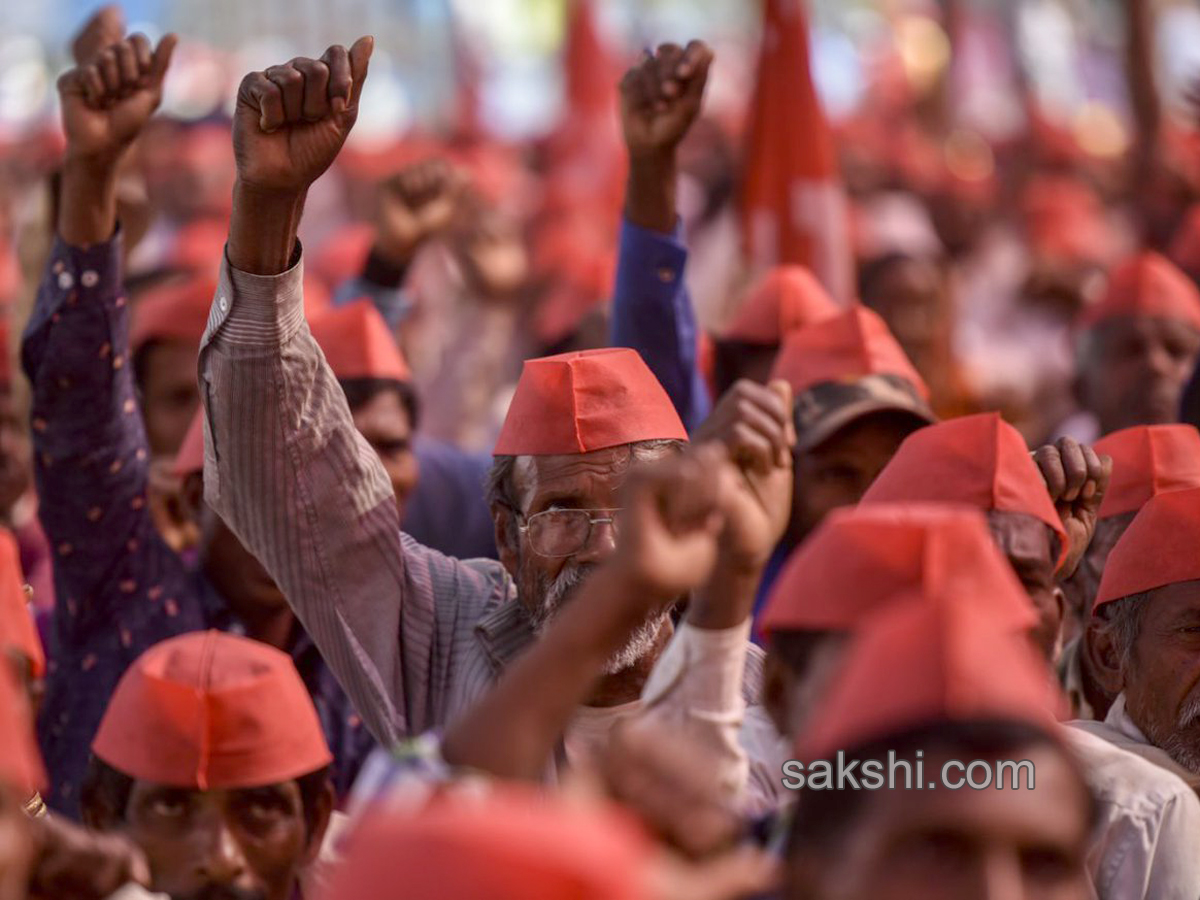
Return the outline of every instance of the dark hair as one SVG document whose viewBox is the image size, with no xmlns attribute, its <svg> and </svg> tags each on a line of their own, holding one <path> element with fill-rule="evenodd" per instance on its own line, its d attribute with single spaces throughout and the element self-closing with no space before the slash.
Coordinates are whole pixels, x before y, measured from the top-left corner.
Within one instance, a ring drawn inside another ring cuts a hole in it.
<svg viewBox="0 0 1200 900">
<path fill-rule="evenodd" d="M 961 759 L 1016 759 L 1018 753 L 1027 753 L 1031 748 L 1050 747 L 1070 759 L 1087 797 L 1089 824 L 1094 825 L 1099 815 L 1095 799 L 1083 778 L 1077 762 L 1046 730 L 1033 724 L 1009 719 L 984 719 L 967 722 L 941 721 L 917 726 L 903 732 L 868 742 L 845 752 L 847 760 L 879 760 L 887 771 L 888 752 L 894 752 L 896 760 L 915 760 L 918 749 L 928 758 L 937 752 L 951 751 Z M 868 807 L 874 792 L 855 790 L 799 790 L 787 845 L 788 857 L 798 852 L 832 852 L 851 834 Z"/>
<path fill-rule="evenodd" d="M 144 393 L 148 362 L 150 351 L 162 342 L 156 339 L 152 339 L 143 343 L 133 351 L 131 358 L 132 369 L 136 388 L 140 395 Z"/>
<path fill-rule="evenodd" d="M 92 828 L 110 828 L 124 820 L 135 779 L 113 767 L 92 754 L 81 787 L 81 807 L 85 820 Z M 294 779 L 300 791 L 307 835 L 311 835 L 316 827 L 321 798 L 331 777 L 331 767 L 327 766 Z"/>
<path fill-rule="evenodd" d="M 415 431 L 418 424 L 419 407 L 417 395 L 410 384 L 391 379 L 373 378 L 344 379 L 339 382 L 351 411 L 357 410 L 385 391 L 392 391 L 396 392 L 409 418 L 411 429 Z"/>
</svg>

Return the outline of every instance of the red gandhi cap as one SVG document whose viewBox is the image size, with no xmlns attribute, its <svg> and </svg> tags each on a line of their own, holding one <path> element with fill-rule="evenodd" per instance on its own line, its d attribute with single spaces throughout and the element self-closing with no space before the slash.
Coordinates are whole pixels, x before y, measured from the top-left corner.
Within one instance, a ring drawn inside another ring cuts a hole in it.
<svg viewBox="0 0 1200 900">
<path fill-rule="evenodd" d="M 175 476 L 182 478 L 192 474 L 202 472 L 204 468 L 204 426 L 205 414 L 202 406 L 194 417 L 176 455 L 172 467 L 172 471 Z"/>
<path fill-rule="evenodd" d="M 1093 611 L 1106 603 L 1175 583 L 1200 580 L 1200 506 L 1200 487 L 1157 494 L 1147 501 L 1114 547 L 1108 558 L 1093 607 Z"/>
<path fill-rule="evenodd" d="M 313 315 L 309 321 L 310 331 L 323 352 L 336 378 L 340 381 L 359 379 L 379 379 L 407 383 L 411 378 L 411 373 L 391 331 L 370 300 L 362 299 L 348 304 L 327 309 Z"/>
<path fill-rule="evenodd" d="M 8 665 L 0 665 L 0 783 L 8 786 L 19 795 L 26 797 L 46 786 L 46 777 L 44 767 L 34 737 L 34 727 L 28 704 Z"/>
<path fill-rule="evenodd" d="M 1139 425 L 1111 433 L 1096 443 L 1093 448 L 1096 453 L 1110 456 L 1113 461 L 1112 477 L 1099 512 L 1100 519 L 1138 510 L 1152 497 L 1162 492 L 1196 487 L 1200 487 L 1200 433 L 1192 425 L 1167 424 L 1163 425 Z"/>
<path fill-rule="evenodd" d="M 853 421 L 871 413 L 894 410 L 910 414 L 923 425 L 937 420 L 928 405 L 928 389 L 878 314 L 858 304 L 851 309 L 803 328 L 785 337 L 770 377 L 789 381 L 795 396 L 794 411 L 798 450 L 802 452 L 818 445 Z"/>
<path fill-rule="evenodd" d="M 197 351 L 206 328 L 217 285 L 213 279 L 205 276 L 193 276 L 181 282 L 171 283 L 154 288 L 137 301 L 133 311 L 130 338 L 131 352 L 136 353 L 146 344 L 152 341 L 173 341 L 194 345 Z M 214 270 L 219 263 L 220 256 L 213 263 Z"/>
<path fill-rule="evenodd" d="M 18 545 L 14 537 L 6 530 L 0 530 L 0 646 L 14 648 L 30 660 L 33 674 L 40 678 L 46 674 L 46 661 L 43 646 L 35 623 L 30 611 L 20 561 Z"/>
<path fill-rule="evenodd" d="M 1044 522 L 1059 536 L 1061 550 L 1059 564 L 1069 550 L 1068 537 L 1040 473 L 1021 434 L 996 413 L 983 413 L 947 420 L 917 431 L 907 438 L 863 497 L 861 503 L 926 501 L 967 504 L 984 510 L 1027 514 Z"/>
<path fill-rule="evenodd" d="M 343 861 L 332 873 L 322 900 L 409 900 L 457 900 L 486 897 L 492 900 L 649 900 L 646 872 L 656 848 L 632 817 L 615 808 L 588 809 L 511 786 L 498 788 L 483 797 L 444 796 L 420 812 L 387 809 L 369 813 L 348 838 Z"/>
<path fill-rule="evenodd" d="M 721 337 L 726 340 L 769 345 L 781 344 L 784 337 L 811 324 L 837 315 L 839 307 L 808 269 L 799 265 L 774 266 L 750 288 L 732 321 Z"/>
<path fill-rule="evenodd" d="M 918 591 L 880 611 L 855 634 L 834 680 L 799 743 L 799 756 L 811 760 L 833 757 L 836 753 L 920 727 L 943 722 L 963 722 L 1000 719 L 1027 722 L 1054 734 L 1056 712 L 1065 707 L 1045 668 L 1028 641 L 996 630 L 994 622 L 978 605 L 966 604 L 947 594 Z"/>
<path fill-rule="evenodd" d="M 688 440 L 686 431 L 668 395 L 635 350 L 616 348 L 568 353 L 526 361 L 493 453 L 497 455 L 546 455 L 579 454 L 646 440 Z"/>
<path fill-rule="evenodd" d="M 1039 622 L 1031 601 L 992 539 L 981 511 L 947 504 L 883 503 L 874 506 L 834 511 L 789 558 L 768 596 L 761 625 L 762 632 L 853 630 L 880 607 L 912 591 L 956 597 L 963 603 L 993 612 L 998 620 L 1018 631 L 1031 629 Z"/>
<path fill-rule="evenodd" d="M 1146 250 L 1112 269 L 1107 290 L 1099 302 L 1084 308 L 1079 317 L 1077 327 L 1083 331 L 1109 319 L 1124 316 L 1145 316 L 1183 321 L 1200 331 L 1200 291 L 1180 269 L 1160 254 Z"/>
<path fill-rule="evenodd" d="M 271 647 L 245 638 L 210 630 L 186 634 L 161 642 L 143 653 L 123 676 L 111 698 L 92 746 L 93 753 L 112 767 L 136 779 L 171 786 L 203 790 L 254 787 L 288 781 L 324 768 L 332 761 L 313 703 L 289 656 Z"/>
</svg>

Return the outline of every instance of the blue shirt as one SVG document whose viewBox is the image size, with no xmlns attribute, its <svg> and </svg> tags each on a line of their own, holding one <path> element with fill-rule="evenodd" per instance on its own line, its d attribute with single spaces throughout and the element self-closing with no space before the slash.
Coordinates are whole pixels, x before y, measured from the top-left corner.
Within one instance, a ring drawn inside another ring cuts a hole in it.
<svg viewBox="0 0 1200 900">
<path fill-rule="evenodd" d="M 57 603 L 51 636 L 52 648 L 45 701 L 38 721 L 39 740 L 53 785 L 47 799 L 50 807 L 74 817 L 78 814 L 79 786 L 89 758 L 91 742 L 116 684 L 129 665 L 149 647 L 171 636 L 202 629 L 242 630 L 226 604 L 202 576 L 161 540 L 148 506 L 149 446 L 137 402 L 129 351 L 129 304 L 122 288 L 120 237 L 84 250 L 55 241 L 22 346 L 24 369 L 32 384 L 32 430 L 40 518 L 53 552 Z M 340 792 L 346 791 L 374 743 L 312 643 L 297 623 L 288 649 L 310 691 L 335 758 L 335 781 Z"/>
</svg>

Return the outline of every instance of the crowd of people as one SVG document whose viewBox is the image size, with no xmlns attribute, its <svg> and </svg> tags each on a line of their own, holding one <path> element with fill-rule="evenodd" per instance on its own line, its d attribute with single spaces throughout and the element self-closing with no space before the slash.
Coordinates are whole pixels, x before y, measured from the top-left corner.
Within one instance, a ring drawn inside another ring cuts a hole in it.
<svg viewBox="0 0 1200 900">
<path fill-rule="evenodd" d="M 1124 155 L 1102 159 L 1027 103 L 1026 137 L 1003 147 L 964 130 L 937 101 L 881 80 L 856 114 L 830 127 L 813 90 L 802 3 L 767 0 L 756 89 L 738 123 L 705 114 L 714 51 L 702 40 L 657 44 L 616 74 L 599 47 L 588 0 L 569 3 L 565 121 L 538 144 L 505 145 L 464 117 L 452 135 L 414 134 L 370 153 L 350 142 L 375 46 L 370 36 L 244 75 L 230 116 L 188 122 L 155 115 L 180 37 L 128 34 L 119 8 L 103 7 L 81 27 L 60 82 L 61 141 L 11 149 L 0 192 L 5 360 L 0 403 L 0 900 L 296 900 L 516 900 L 880 900 L 1197 900 L 1200 883 L 1200 165 L 1153 89 L 1153 4 L 1125 0 L 1133 139 Z"/>
</svg>

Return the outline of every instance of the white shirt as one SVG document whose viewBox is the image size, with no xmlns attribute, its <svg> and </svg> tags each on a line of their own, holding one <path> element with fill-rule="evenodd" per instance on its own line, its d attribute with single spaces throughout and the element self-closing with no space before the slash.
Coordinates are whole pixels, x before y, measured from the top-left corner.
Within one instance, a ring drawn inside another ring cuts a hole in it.
<svg viewBox="0 0 1200 900">
<path fill-rule="evenodd" d="M 1177 775 L 1195 791 L 1200 794 L 1200 773 L 1192 772 L 1179 764 L 1164 751 L 1151 743 L 1129 716 L 1126 707 L 1125 696 L 1123 692 L 1117 697 L 1103 722 L 1074 721 L 1071 725 L 1088 731 Z"/>
<path fill-rule="evenodd" d="M 1089 858 L 1089 871 L 1099 900 L 1194 900 L 1200 896 L 1200 800 L 1179 777 L 1091 732 L 1089 726 L 1101 723 L 1075 721 L 1063 728 L 1064 736 L 1084 766 L 1086 778 L 1097 800 L 1100 820 Z"/>
</svg>

